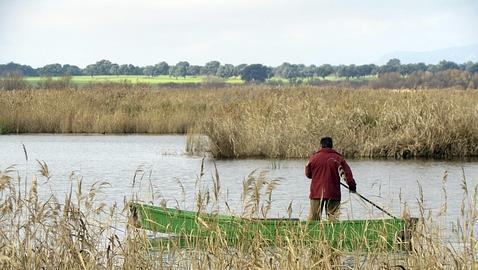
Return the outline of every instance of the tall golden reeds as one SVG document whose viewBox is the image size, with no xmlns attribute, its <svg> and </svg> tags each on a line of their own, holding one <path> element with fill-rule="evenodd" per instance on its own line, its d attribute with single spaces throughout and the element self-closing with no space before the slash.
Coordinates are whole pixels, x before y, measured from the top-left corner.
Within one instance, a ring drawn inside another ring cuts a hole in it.
<svg viewBox="0 0 478 270">
<path fill-rule="evenodd" d="M 336 149 L 350 157 L 432 157 L 445 158 L 478 156 L 478 91 L 445 89 L 435 90 L 381 90 L 353 89 L 326 89 L 303 86 L 276 87 L 247 85 L 227 88 L 209 89 L 167 89 L 159 90 L 135 88 L 115 89 L 102 89 L 7 91 L 0 92 L 0 133 L 147 133 L 154 134 L 177 133 L 189 133 L 188 148 L 193 151 L 204 148 L 204 134 L 208 137 L 210 149 L 216 157 L 235 158 L 257 156 L 261 157 L 284 158 L 306 157 L 319 147 L 320 136 L 334 137 Z"/>
<path fill-rule="evenodd" d="M 201 90 L 166 90 L 162 91 L 154 90 L 122 89 L 70 90 L 59 90 L 5 91 L 0 93 L 0 120 L 10 133 L 151 133 L 155 134 L 174 133 L 185 133 L 199 118 L 205 116 L 208 105 L 216 103 L 219 97 L 212 92 Z"/>
<path fill-rule="evenodd" d="M 61 201 L 53 194 L 39 194 L 39 188 L 49 183 L 49 172 L 45 163 L 41 163 L 39 171 L 30 177 L 26 190 L 24 184 L 25 178 L 13 167 L 0 172 L 0 269 L 220 269 L 367 269 L 473 269 L 478 267 L 476 256 L 477 249 L 476 232 L 478 187 L 469 188 L 465 175 L 462 180 L 463 196 L 461 211 L 455 225 L 454 231 L 444 227 L 434 219 L 447 214 L 446 206 L 437 212 L 424 208 L 423 196 L 419 198 L 419 220 L 411 239 L 413 248 L 401 250 L 375 249 L 365 252 L 344 251 L 336 248 L 326 241 L 315 241 L 312 245 L 304 240 L 305 228 L 296 228 L 283 232 L 286 237 L 272 246 L 259 234 L 251 238 L 246 226 L 237 228 L 237 241 L 232 243 L 225 241 L 220 227 L 206 220 L 197 222 L 199 226 L 206 226 L 211 234 L 198 238 L 187 237 L 180 238 L 174 237 L 158 239 L 148 237 L 146 232 L 135 227 L 126 201 L 125 208 L 116 204 L 106 205 L 96 198 L 103 188 L 111 188 L 107 184 L 99 182 L 86 189 L 82 184 L 82 176 L 72 174 L 69 180 L 70 190 Z M 275 180 L 269 180 L 264 173 L 251 173 L 246 179 L 243 186 L 243 216 L 263 216 L 269 207 Z M 203 172 L 198 176 L 196 198 L 199 211 L 212 212 L 216 209 L 221 192 L 218 172 L 210 182 L 212 186 L 204 185 Z M 444 230 L 454 236 L 454 243 L 448 243 L 449 237 L 444 234 Z"/>
<path fill-rule="evenodd" d="M 334 139 L 336 148 L 348 157 L 434 157 L 443 158 L 473 156 L 478 156 L 478 91 L 442 90 L 412 91 L 370 90 L 328 90 L 309 88 L 288 88 L 279 90 L 246 91 L 213 108 L 212 115 L 201 122 L 199 130 L 210 138 L 212 151 L 216 157 L 238 158 L 254 156 L 279 158 L 307 157 L 320 146 L 320 137 L 330 136 Z"/>
</svg>

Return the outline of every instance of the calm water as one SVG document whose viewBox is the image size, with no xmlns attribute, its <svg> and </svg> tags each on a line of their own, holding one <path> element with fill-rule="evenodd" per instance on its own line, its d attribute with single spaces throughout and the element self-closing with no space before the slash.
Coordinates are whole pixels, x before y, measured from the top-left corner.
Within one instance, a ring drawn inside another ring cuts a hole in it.
<svg viewBox="0 0 478 270">
<path fill-rule="evenodd" d="M 110 204 L 114 201 L 122 203 L 124 198 L 130 198 L 134 192 L 145 201 L 151 200 L 150 185 L 154 191 L 154 202 L 159 204 L 160 198 L 166 199 L 168 206 L 194 209 L 195 184 L 200 173 L 202 156 L 189 156 L 185 151 L 186 137 L 181 135 L 175 136 L 154 136 L 142 135 L 120 136 L 86 135 L 9 135 L 0 137 L 0 171 L 15 163 L 21 177 L 27 175 L 29 180 L 38 171 L 39 167 L 36 160 L 46 161 L 53 178 L 46 184 L 42 179 L 40 190 L 44 196 L 54 193 L 62 198 L 69 189 L 71 173 L 82 176 L 85 190 L 97 181 L 106 181 L 111 184 L 98 198 Z M 358 192 L 375 202 L 384 206 L 397 216 L 403 207 L 406 202 L 414 214 L 418 213 L 419 184 L 423 189 L 423 195 L 426 209 L 436 210 L 443 204 L 442 181 L 444 173 L 449 173 L 446 187 L 448 199 L 448 214 L 441 222 L 448 223 L 454 221 L 459 213 L 463 192 L 461 186 L 464 174 L 470 189 L 478 183 L 478 161 L 356 160 L 348 160 L 358 185 Z M 280 178 L 280 183 L 273 193 L 272 216 L 286 216 L 289 202 L 292 206 L 293 216 L 305 218 L 308 207 L 308 194 L 309 182 L 302 173 L 306 160 L 282 160 L 278 161 L 251 159 L 241 160 L 215 160 L 206 156 L 204 166 L 203 186 L 212 186 L 212 177 L 215 163 L 219 172 L 222 192 L 222 200 L 227 200 L 232 209 L 239 211 L 241 202 L 242 181 L 253 171 L 267 171 L 267 179 Z M 360 201 L 356 196 L 342 190 L 344 204 L 342 214 L 342 219 L 354 218 L 379 217 L 381 213 Z M 28 161 L 26 161 L 22 145 L 27 149 Z M 135 189 L 132 185 L 135 174 L 137 175 Z M 184 186 L 184 194 L 180 185 Z"/>
</svg>

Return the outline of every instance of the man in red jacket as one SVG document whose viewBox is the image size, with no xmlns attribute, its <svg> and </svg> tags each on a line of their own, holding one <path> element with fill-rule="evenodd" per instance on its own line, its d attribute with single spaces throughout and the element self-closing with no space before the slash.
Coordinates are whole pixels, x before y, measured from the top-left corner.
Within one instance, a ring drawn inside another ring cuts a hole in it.
<svg viewBox="0 0 478 270">
<path fill-rule="evenodd" d="M 305 175 L 311 179 L 310 192 L 310 203 L 309 220 L 320 220 L 323 209 L 326 208 L 328 220 L 337 220 L 339 215 L 340 202 L 341 198 L 340 183 L 340 174 L 339 170 L 344 172 L 346 181 L 351 192 L 356 192 L 356 185 L 350 168 L 343 157 L 333 149 L 333 145 L 332 138 L 328 137 L 323 137 L 320 142 L 322 148 L 311 156 L 308 163 L 305 168 Z"/>
</svg>

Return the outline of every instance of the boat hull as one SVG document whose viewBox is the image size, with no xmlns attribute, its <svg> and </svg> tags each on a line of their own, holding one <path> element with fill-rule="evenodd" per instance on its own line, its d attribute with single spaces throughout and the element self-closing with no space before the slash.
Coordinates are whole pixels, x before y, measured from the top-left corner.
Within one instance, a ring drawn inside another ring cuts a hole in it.
<svg viewBox="0 0 478 270">
<path fill-rule="evenodd" d="M 405 249 L 409 248 L 410 238 L 416 219 L 346 220 L 332 222 L 324 221 L 303 221 L 296 219 L 248 219 L 217 214 L 210 214 L 166 208 L 145 204 L 134 203 L 131 208 L 136 226 L 152 231 L 168 234 L 181 239 L 196 240 L 202 238 L 211 237 L 224 239 L 230 244 L 246 242 L 253 239 L 259 239 L 263 242 L 270 245 L 281 245 L 290 241 L 312 244 L 319 242 L 327 242 L 331 247 L 339 249 L 368 251 L 376 249 L 380 250 Z"/>
</svg>

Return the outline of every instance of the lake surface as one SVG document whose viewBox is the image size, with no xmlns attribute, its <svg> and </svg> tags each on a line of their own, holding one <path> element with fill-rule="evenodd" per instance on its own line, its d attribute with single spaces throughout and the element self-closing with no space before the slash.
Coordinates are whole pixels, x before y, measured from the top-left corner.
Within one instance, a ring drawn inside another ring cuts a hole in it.
<svg viewBox="0 0 478 270">
<path fill-rule="evenodd" d="M 112 186 L 106 187 L 98 199 L 110 204 L 115 201 L 121 204 L 125 198 L 130 198 L 134 194 L 144 201 L 154 201 L 157 205 L 161 199 L 166 200 L 168 206 L 194 210 L 195 193 L 203 157 L 190 155 L 185 151 L 186 137 L 182 135 L 152 136 L 148 135 L 5 135 L 0 137 L 0 171 L 15 163 L 20 176 L 25 177 L 31 181 L 33 174 L 39 175 L 37 159 L 46 162 L 52 175 L 51 179 L 47 182 L 40 178 L 40 191 L 43 197 L 54 193 L 61 198 L 69 191 L 71 173 L 83 177 L 83 187 L 86 191 L 95 181 L 108 181 Z M 446 185 L 448 213 L 439 221 L 446 224 L 455 221 L 460 212 L 461 203 L 463 196 L 462 183 L 465 175 L 470 192 L 474 186 L 478 184 L 478 161 L 386 160 L 348 160 L 358 186 L 358 192 L 398 216 L 406 203 L 414 216 L 418 214 L 419 185 L 422 186 L 425 209 L 437 212 L 444 202 L 442 183 L 444 173 L 448 174 Z M 229 206 L 235 211 L 239 212 L 241 208 L 242 181 L 253 171 L 259 172 L 267 171 L 267 179 L 280 179 L 279 184 L 272 194 L 272 201 L 271 217 L 283 217 L 288 215 L 287 209 L 290 203 L 292 207 L 292 216 L 303 218 L 307 217 L 309 180 L 304 176 L 304 166 L 307 160 L 270 160 L 264 159 L 216 160 L 208 156 L 204 160 L 204 174 L 201 186 L 212 187 L 212 177 L 215 173 L 214 163 L 219 173 L 222 193 L 221 201 L 227 200 Z M 382 213 L 342 189 L 342 219 L 382 217 Z M 24 145 L 28 156 L 27 162 L 22 144 Z M 152 186 L 154 197 L 150 196 Z"/>
</svg>

